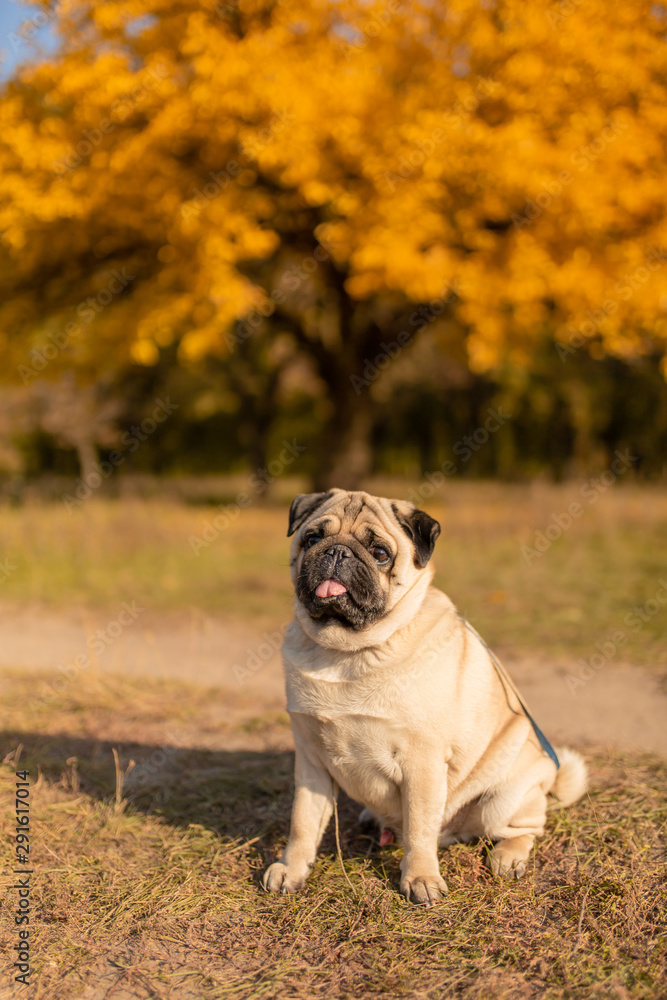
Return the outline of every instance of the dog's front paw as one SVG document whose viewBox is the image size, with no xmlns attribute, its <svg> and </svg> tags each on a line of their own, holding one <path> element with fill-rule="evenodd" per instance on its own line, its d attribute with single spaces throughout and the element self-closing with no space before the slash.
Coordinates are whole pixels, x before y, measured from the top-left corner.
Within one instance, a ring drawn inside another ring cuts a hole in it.
<svg viewBox="0 0 667 1000">
<path fill-rule="evenodd" d="M 428 907 L 433 906 L 442 899 L 443 894 L 448 892 L 447 883 L 437 874 L 426 876 L 406 876 L 402 878 L 400 886 L 401 891 L 409 902 Z"/>
<path fill-rule="evenodd" d="M 305 882 L 305 876 L 300 875 L 281 862 L 275 862 L 265 871 L 262 881 L 263 888 L 267 891 L 271 892 L 292 893 L 299 891 L 303 886 Z"/>
</svg>

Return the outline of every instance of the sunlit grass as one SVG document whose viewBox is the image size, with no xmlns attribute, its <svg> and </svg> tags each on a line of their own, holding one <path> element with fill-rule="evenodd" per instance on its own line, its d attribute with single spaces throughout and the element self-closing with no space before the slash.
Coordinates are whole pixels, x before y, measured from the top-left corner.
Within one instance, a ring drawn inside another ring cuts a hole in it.
<svg viewBox="0 0 667 1000">
<path fill-rule="evenodd" d="M 400 848 L 381 849 L 357 824 L 358 807 L 343 798 L 340 809 L 342 856 L 349 883 L 341 872 L 332 829 L 326 834 L 310 880 L 302 894 L 285 897 L 267 896 L 259 887 L 259 875 L 286 842 L 292 789 L 292 754 L 280 748 L 288 730 L 285 719 L 254 720 L 254 734 L 266 737 L 265 750 L 228 751 L 209 744 L 203 722 L 215 702 L 216 692 L 185 683 L 85 677 L 36 711 L 31 698 L 40 677 L 3 671 L 0 724 L 5 752 L 21 746 L 20 767 L 31 770 L 32 991 L 37 1000 L 71 1000 L 118 991 L 129 996 L 243 1000 L 265 998 L 357 997 L 361 1000 L 457 996 L 464 1000 L 537 995 L 556 1000 L 585 996 L 637 1000 L 661 994 L 667 943 L 664 902 L 665 765 L 652 756 L 591 752 L 591 795 L 567 810 L 551 813 L 524 880 L 514 884 L 495 880 L 486 872 L 480 846 L 460 845 L 440 853 L 441 868 L 451 891 L 441 904 L 427 911 L 408 905 L 398 892 Z M 0 770 L 5 829 L 12 827 L 14 769 L 9 760 Z M 6 871 L 12 868 L 13 842 L 5 836 L 0 849 Z M 112 750 L 116 749 L 127 776 L 119 794 Z M 7 959 L 2 972 L 9 984 L 11 969 Z M 12 906 L 12 890 L 6 889 L 5 903 Z"/>
<path fill-rule="evenodd" d="M 596 645 L 620 630 L 627 635 L 620 658 L 643 665 L 667 661 L 666 635 L 667 604 L 655 603 L 662 581 L 667 582 L 667 490 L 620 485 L 608 490 L 538 557 L 521 554 L 525 545 L 535 550 L 536 540 L 578 496 L 579 485 L 504 486 L 496 484 L 452 482 L 443 493 L 423 504 L 444 526 L 435 551 L 436 582 L 495 646 L 505 653 L 539 652 L 545 655 L 592 656 Z M 287 504 L 254 504 L 225 526 L 229 515 L 215 506 L 193 506 L 156 499 L 119 501 L 91 499 L 70 515 L 60 503 L 0 508 L 0 554 L 12 568 L 0 585 L 0 600 L 65 607 L 75 605 L 114 607 L 132 597 L 151 610 L 169 612 L 196 607 L 224 618 L 261 625 L 283 621 L 290 616 L 291 592 L 288 563 Z M 405 497 L 412 483 L 378 482 L 371 489 Z M 626 618 L 650 601 L 644 621 Z"/>
</svg>

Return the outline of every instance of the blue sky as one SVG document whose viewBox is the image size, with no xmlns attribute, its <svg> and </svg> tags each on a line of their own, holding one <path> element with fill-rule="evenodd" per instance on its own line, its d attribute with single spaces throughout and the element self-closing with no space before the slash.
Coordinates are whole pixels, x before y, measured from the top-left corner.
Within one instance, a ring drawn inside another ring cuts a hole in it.
<svg viewBox="0 0 667 1000">
<path fill-rule="evenodd" d="M 19 63 L 37 58 L 35 46 L 18 37 L 19 30 L 27 25 L 28 31 L 33 42 L 46 51 L 53 49 L 55 42 L 55 37 L 48 20 L 43 25 L 44 10 L 38 7 L 17 2 L 17 0 L 0 0 L 0 81 L 11 75 L 15 66 Z M 57 5 L 54 1 L 51 10 Z"/>
</svg>

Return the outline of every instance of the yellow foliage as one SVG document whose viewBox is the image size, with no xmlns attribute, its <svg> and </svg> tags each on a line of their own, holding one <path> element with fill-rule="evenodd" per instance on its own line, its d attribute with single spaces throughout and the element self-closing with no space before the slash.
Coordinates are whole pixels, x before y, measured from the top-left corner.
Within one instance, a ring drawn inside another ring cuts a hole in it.
<svg viewBox="0 0 667 1000">
<path fill-rule="evenodd" d="M 667 294 L 667 223 L 664 208 L 667 113 L 666 19 L 661 6 L 639 0 L 621 4 L 454 0 L 445 5 L 419 0 L 278 0 L 92 0 L 70 0 L 50 8 L 66 43 L 62 53 L 35 67 L 26 66 L 0 95 L 0 220 L 3 290 L 0 327 L 13 329 L 19 357 L 42 315 L 58 316 L 65 324 L 92 289 L 96 272 L 126 267 L 134 279 L 83 331 L 86 360 L 113 343 L 115 360 L 154 364 L 159 347 L 179 338 L 185 359 L 225 352 L 225 331 L 266 296 L 253 273 L 287 246 L 305 255 L 320 239 L 343 274 L 345 290 L 355 301 L 394 294 L 425 303 L 456 287 L 455 315 L 467 333 L 471 367 L 484 372 L 511 356 L 528 357 L 549 330 L 564 340 L 592 314 L 604 350 L 624 356 L 667 347 L 663 307 Z M 40 302 L 17 310 L 27 289 L 41 288 Z"/>
</svg>

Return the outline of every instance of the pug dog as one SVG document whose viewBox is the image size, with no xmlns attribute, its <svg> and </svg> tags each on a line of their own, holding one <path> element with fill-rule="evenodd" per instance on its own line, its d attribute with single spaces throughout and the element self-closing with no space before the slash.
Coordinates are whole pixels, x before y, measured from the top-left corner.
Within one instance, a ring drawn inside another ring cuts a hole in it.
<svg viewBox="0 0 667 1000">
<path fill-rule="evenodd" d="M 573 750 L 560 749 L 560 767 L 544 748 L 514 688 L 476 632 L 460 616 L 448 596 L 430 585 L 434 572 L 430 558 L 441 529 L 437 521 L 408 502 L 334 488 L 328 492 L 297 496 L 290 507 L 288 536 L 292 536 L 291 573 L 295 591 L 295 616 L 286 633 L 283 650 L 287 700 L 295 741 L 295 790 L 289 839 L 283 855 L 264 872 L 263 885 L 267 891 L 289 893 L 301 889 L 314 865 L 318 846 L 331 817 L 338 786 L 364 807 L 362 819 L 375 821 L 382 832 L 381 844 L 393 839 L 403 843 L 400 890 L 410 902 L 433 906 L 448 889 L 439 869 L 437 847 L 482 838 L 495 842 L 487 861 L 493 874 L 515 878 L 523 875 L 535 838 L 543 832 L 549 795 L 563 806 L 573 803 L 586 791 L 586 765 Z"/>
</svg>

